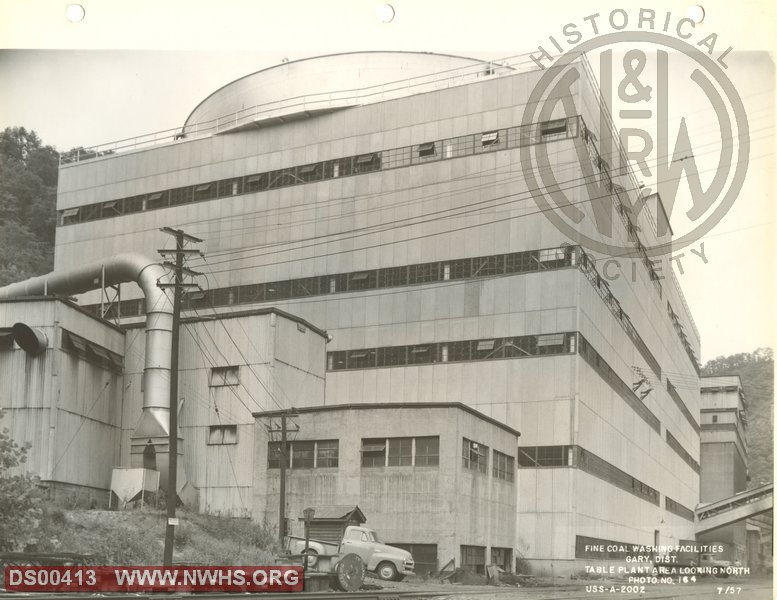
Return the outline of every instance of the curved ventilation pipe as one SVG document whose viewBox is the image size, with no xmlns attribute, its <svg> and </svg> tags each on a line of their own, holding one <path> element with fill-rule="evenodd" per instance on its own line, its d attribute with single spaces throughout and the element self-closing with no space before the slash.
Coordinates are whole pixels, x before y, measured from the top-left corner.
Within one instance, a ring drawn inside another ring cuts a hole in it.
<svg viewBox="0 0 777 600">
<path fill-rule="evenodd" d="M 134 253 L 125 253 L 72 269 L 54 272 L 0 288 L 0 298 L 13 298 L 54 294 L 71 295 L 127 282 L 136 282 L 144 292 L 146 305 L 145 353 L 143 414 L 131 438 L 159 438 L 169 435 L 170 366 L 172 339 L 172 301 L 165 291 L 156 286 L 159 279 L 170 280 L 166 269 L 142 255 Z M 43 333 L 18 322 L 13 328 L 14 336 L 18 343 L 25 351 L 33 353 L 42 345 L 45 350 L 45 335 L 42 341 L 36 333 Z"/>
</svg>

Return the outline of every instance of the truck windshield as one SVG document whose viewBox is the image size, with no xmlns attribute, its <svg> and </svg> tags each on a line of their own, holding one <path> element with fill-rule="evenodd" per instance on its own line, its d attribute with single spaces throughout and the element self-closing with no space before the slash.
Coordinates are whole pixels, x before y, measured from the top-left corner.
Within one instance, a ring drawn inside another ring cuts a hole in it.
<svg viewBox="0 0 777 600">
<path fill-rule="evenodd" d="M 379 543 L 381 543 L 376 532 L 371 530 L 367 532 L 372 542 Z"/>
</svg>

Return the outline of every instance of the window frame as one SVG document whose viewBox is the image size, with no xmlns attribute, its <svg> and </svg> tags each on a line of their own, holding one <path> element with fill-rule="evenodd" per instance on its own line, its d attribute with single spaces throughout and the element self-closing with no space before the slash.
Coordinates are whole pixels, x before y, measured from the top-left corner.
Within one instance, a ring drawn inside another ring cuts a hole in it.
<svg viewBox="0 0 777 600">
<path fill-rule="evenodd" d="M 485 474 L 488 474 L 489 458 L 489 447 L 483 444 L 465 437 L 462 437 L 462 458 L 464 468 Z M 475 454 L 473 459 L 473 450 Z"/>
<path fill-rule="evenodd" d="M 360 451 L 361 456 L 360 463 L 360 468 L 380 468 L 386 466 L 387 456 L 387 443 L 386 438 L 362 438 L 361 442 Z M 368 462 L 371 464 L 366 464 Z"/>
<path fill-rule="evenodd" d="M 215 366 L 211 368 L 209 375 L 209 387 L 224 387 L 240 385 L 240 365 L 227 365 L 225 366 Z M 234 380 L 230 380 L 232 376 L 234 376 Z"/>
<path fill-rule="evenodd" d="M 500 479 L 508 482 L 513 483 L 515 478 L 515 458 L 505 453 L 493 449 L 492 472 L 494 478 Z"/>
<path fill-rule="evenodd" d="M 418 436 L 413 438 L 414 442 L 413 455 L 413 466 L 418 467 L 435 467 L 439 466 L 440 451 L 439 436 Z M 424 441 L 435 441 L 434 448 L 424 448 L 425 452 L 422 454 L 419 453 L 419 440 Z M 422 459 L 423 464 L 419 464 L 419 459 Z"/>
<path fill-rule="evenodd" d="M 238 428 L 237 424 L 218 424 L 216 425 L 209 425 L 208 433 L 208 437 L 205 444 L 211 446 L 232 445 L 237 445 L 239 441 L 238 438 Z M 226 441 L 227 431 L 234 435 L 233 436 L 230 441 Z"/>
</svg>

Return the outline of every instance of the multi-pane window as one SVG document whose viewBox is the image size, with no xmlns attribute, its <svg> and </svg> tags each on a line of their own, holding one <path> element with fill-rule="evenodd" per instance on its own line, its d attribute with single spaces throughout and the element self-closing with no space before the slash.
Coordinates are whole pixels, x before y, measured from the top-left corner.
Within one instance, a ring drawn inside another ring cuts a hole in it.
<svg viewBox="0 0 777 600">
<path fill-rule="evenodd" d="M 388 458 L 388 466 L 412 466 L 412 454 L 413 438 L 407 437 L 405 438 L 392 438 L 388 440 L 389 447 Z"/>
<path fill-rule="evenodd" d="M 568 446 L 540 446 L 538 447 L 525 447 L 519 448 L 518 455 L 518 464 L 522 467 L 529 467 L 568 466 Z"/>
<path fill-rule="evenodd" d="M 499 131 L 493 131 L 491 132 L 483 133 L 481 136 L 481 144 L 484 148 L 497 145 L 499 144 Z"/>
<path fill-rule="evenodd" d="M 296 440 L 287 442 L 285 461 L 287 468 L 300 469 L 335 467 L 339 466 L 339 440 L 322 440 L 308 441 Z M 281 449 L 281 442 L 268 442 L 268 469 L 279 469 L 283 453 Z"/>
<path fill-rule="evenodd" d="M 466 468 L 479 471 L 483 473 L 487 473 L 488 461 L 488 447 L 484 445 L 463 437 L 462 450 L 463 465 Z"/>
<path fill-rule="evenodd" d="M 362 439 L 361 456 L 361 467 L 381 467 L 386 465 L 386 439 L 376 438 L 368 438 Z"/>
<path fill-rule="evenodd" d="M 407 347 L 403 346 L 398 347 L 387 347 L 377 348 L 377 367 L 386 366 L 403 365 L 407 364 Z"/>
<path fill-rule="evenodd" d="M 385 150 L 304 165 L 293 166 L 273 171 L 240 176 L 220 181 L 204 182 L 197 185 L 156 192 L 146 198 L 124 204 L 123 210 L 116 214 L 127 214 L 234 195 L 254 193 L 271 189 L 357 174 L 408 166 L 414 162 L 453 158 L 505 147 L 514 147 L 577 136 L 579 116 L 542 123 L 466 135 L 444 140 L 429 142 L 417 145 Z M 114 216 L 111 212 L 100 210 L 100 203 L 62 210 L 59 214 L 59 226 Z M 103 154 L 99 152 L 80 152 L 69 160 L 87 160 Z M 117 199 L 119 204 L 132 198 Z M 593 134 L 587 133 L 589 139 Z"/>
<path fill-rule="evenodd" d="M 493 455 L 493 476 L 496 478 L 511 482 L 514 481 L 514 457 L 502 453 L 494 450 Z"/>
<path fill-rule="evenodd" d="M 566 137 L 567 131 L 567 119 L 559 119 L 546 122 L 540 124 L 540 128 L 542 141 L 549 141 L 554 139 L 558 139 Z"/>
<path fill-rule="evenodd" d="M 239 366 L 226 366 L 224 367 L 214 367 L 211 369 L 210 386 L 212 387 L 236 385 L 239 384 Z"/>
<path fill-rule="evenodd" d="M 226 445 L 237 444 L 237 425 L 214 425 L 209 427 L 207 445 Z"/>
<path fill-rule="evenodd" d="M 572 353 L 576 351 L 576 333 L 572 332 L 551 334 L 520 336 L 516 337 L 419 344 L 405 346 L 383 347 L 329 352 L 327 364 L 329 370 L 337 370 L 431 364 L 439 362 L 448 362 L 501 359 Z"/>
<path fill-rule="evenodd" d="M 436 147 L 435 142 L 429 142 L 418 145 L 417 154 L 419 158 L 428 158 L 436 156 Z"/>
<path fill-rule="evenodd" d="M 366 438 L 362 439 L 361 456 L 361 467 L 408 466 L 437 466 L 439 462 L 439 436 L 429 436 L 428 437 Z"/>
<path fill-rule="evenodd" d="M 350 274 L 348 279 L 348 290 L 350 291 L 375 288 L 377 281 L 377 273 L 374 269 L 373 271 L 365 271 L 353 273 Z"/>
<path fill-rule="evenodd" d="M 402 266 L 400 267 L 392 267 L 379 269 L 378 274 L 378 288 L 403 286 L 408 284 L 408 266 Z"/>
<path fill-rule="evenodd" d="M 473 259 L 472 270 L 472 277 L 485 277 L 497 275 L 504 273 L 504 257 L 501 255 L 496 255 Z"/>
<path fill-rule="evenodd" d="M 315 442 L 311 441 L 295 441 L 293 443 L 291 455 L 292 463 L 292 468 L 313 468 L 315 464 Z"/>
<path fill-rule="evenodd" d="M 474 277 L 488 277 L 523 272 L 538 271 L 541 264 L 543 269 L 554 269 L 574 266 L 576 257 L 581 256 L 580 269 L 590 277 L 596 273 L 591 261 L 587 260 L 579 247 L 567 247 L 557 250 L 564 253 L 564 260 L 548 260 L 540 262 L 539 253 L 556 254 L 554 249 L 460 259 L 447 262 L 426 263 L 335 274 L 214 289 L 186 294 L 184 298 L 184 310 L 239 304 L 249 304 L 334 293 L 345 293 L 358 290 L 405 286 L 410 283 L 423 284 Z M 133 316 L 143 314 L 142 301 L 132 300 L 122 301 L 121 316 Z M 100 305 L 91 305 L 86 307 L 96 312 Z M 128 198 L 125 202 L 133 202 L 142 197 Z M 132 310 L 126 309 L 131 304 Z"/>
<path fill-rule="evenodd" d="M 347 368 L 368 368 L 376 366 L 376 361 L 377 349 L 366 349 L 364 350 L 354 350 L 347 352 Z"/>
<path fill-rule="evenodd" d="M 411 347 L 408 354 L 408 364 L 423 364 L 433 362 L 434 357 L 432 353 L 435 345 L 419 345 Z"/>
<path fill-rule="evenodd" d="M 353 173 L 363 173 L 381 170 L 381 153 L 370 153 L 362 155 L 356 157 L 353 164 Z"/>
<path fill-rule="evenodd" d="M 439 436 L 431 436 L 429 437 L 421 437 L 415 438 L 415 466 L 435 466 L 439 465 Z"/>
<path fill-rule="evenodd" d="M 282 450 L 282 446 L 281 442 L 268 442 L 268 469 L 279 469 L 281 465 L 281 461 L 285 458 L 284 462 L 287 468 L 290 468 L 290 443 L 287 442 L 287 450 L 285 454 Z"/>
<path fill-rule="evenodd" d="M 338 467 L 339 463 L 339 444 L 337 440 L 316 441 L 316 468 Z"/>
<path fill-rule="evenodd" d="M 323 163 L 317 163 L 315 164 L 311 164 L 298 167 L 297 172 L 297 176 L 301 182 L 319 181 L 322 177 L 323 171 Z"/>
</svg>

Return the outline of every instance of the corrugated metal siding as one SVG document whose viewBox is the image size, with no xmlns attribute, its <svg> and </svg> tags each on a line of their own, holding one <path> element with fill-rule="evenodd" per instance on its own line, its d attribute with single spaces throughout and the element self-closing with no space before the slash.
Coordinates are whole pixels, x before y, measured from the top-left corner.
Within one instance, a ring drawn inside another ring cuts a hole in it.
<svg viewBox="0 0 777 600">
<path fill-rule="evenodd" d="M 230 487 L 220 487 L 214 488 L 211 487 L 200 490 L 200 509 L 211 514 L 216 514 L 225 516 L 242 517 L 250 517 L 250 505 L 249 501 L 251 493 L 251 489 L 247 487 L 240 488 Z"/>
<path fill-rule="evenodd" d="M 0 404 L 0 408 L 45 407 L 49 404 L 47 383 L 50 379 L 53 351 L 48 349 L 42 355 L 32 356 L 20 349 L 0 351 Z"/>
<path fill-rule="evenodd" d="M 112 467 L 118 465 L 120 436 L 118 428 L 59 410 L 57 423 L 56 440 L 54 451 L 54 466 L 53 479 L 70 483 L 101 488 L 109 488 Z"/>
<path fill-rule="evenodd" d="M 59 361 L 59 407 L 65 410 L 88 416 L 93 419 L 118 427 L 121 422 L 121 388 L 122 376 L 94 365 L 66 352 L 60 352 Z"/>
</svg>

